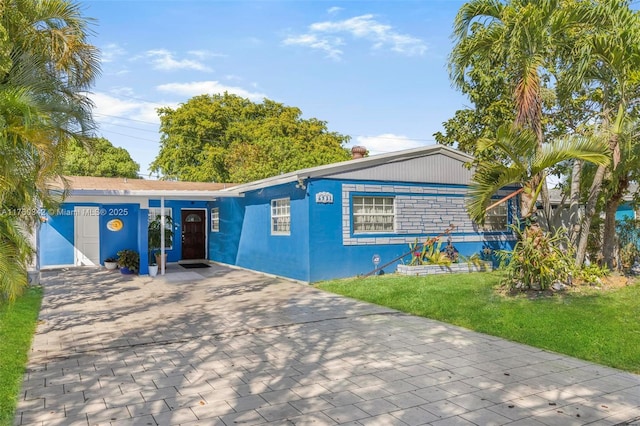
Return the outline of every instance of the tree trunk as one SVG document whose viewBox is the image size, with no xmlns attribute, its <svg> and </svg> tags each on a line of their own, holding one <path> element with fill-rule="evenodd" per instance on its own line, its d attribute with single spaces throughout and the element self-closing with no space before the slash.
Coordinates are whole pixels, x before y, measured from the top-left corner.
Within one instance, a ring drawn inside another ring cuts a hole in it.
<svg viewBox="0 0 640 426">
<path fill-rule="evenodd" d="M 628 188 L 628 179 L 621 179 L 618 183 L 615 194 L 607 200 L 605 207 L 605 217 L 603 243 L 603 254 L 604 260 L 609 270 L 614 271 L 620 269 L 621 266 L 618 261 L 618 251 L 619 251 L 616 226 L 616 213 L 619 206 L 623 199 L 624 194 Z"/>
<path fill-rule="evenodd" d="M 598 166 L 592 183 L 589 192 L 583 220 L 581 224 L 580 236 L 576 253 L 576 266 L 580 267 L 583 265 L 586 254 L 587 245 L 592 219 L 596 211 L 597 202 L 600 195 L 605 174 L 608 166 Z M 612 155 L 618 148 L 618 135 L 614 133 L 611 136 L 609 140 L 609 145 Z"/>
<path fill-rule="evenodd" d="M 610 271 L 616 271 L 619 267 L 616 256 L 617 248 L 616 218 L 615 217 L 621 198 L 617 194 L 607 200 L 605 210 L 605 215 L 603 237 L 603 247 L 602 247 L 604 262 Z"/>
<path fill-rule="evenodd" d="M 555 228 L 553 225 L 551 204 L 550 199 L 549 191 L 547 183 L 547 173 L 543 171 L 541 175 L 542 182 L 541 183 L 542 187 L 540 192 L 543 212 L 546 222 L 546 228 L 548 232 L 554 232 Z"/>
<path fill-rule="evenodd" d="M 577 243 L 580 232 L 580 224 L 581 222 L 579 206 L 580 192 L 580 181 L 582 169 L 582 161 L 578 160 L 574 160 L 572 170 L 570 192 L 569 219 L 568 227 L 569 233 L 568 237 L 571 244 L 574 248 Z"/>
<path fill-rule="evenodd" d="M 583 265 L 586 255 L 587 244 L 590 231 L 591 222 L 596 210 L 597 201 L 600 194 L 601 188 L 607 166 L 598 166 L 589 193 L 581 226 L 576 254 L 576 266 L 580 267 Z"/>
</svg>

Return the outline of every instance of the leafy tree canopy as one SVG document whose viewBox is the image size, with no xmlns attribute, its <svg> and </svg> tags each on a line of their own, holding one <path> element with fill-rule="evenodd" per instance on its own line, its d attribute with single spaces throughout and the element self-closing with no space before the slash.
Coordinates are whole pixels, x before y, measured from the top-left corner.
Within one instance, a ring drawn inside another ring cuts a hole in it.
<svg viewBox="0 0 640 426">
<path fill-rule="evenodd" d="M 176 109 L 162 108 L 158 110 L 161 122 L 161 150 L 151 166 L 152 171 L 159 174 L 161 178 L 188 181 L 246 182 L 300 169 L 349 159 L 350 155 L 343 145 L 350 137 L 327 130 L 326 122 L 314 118 L 302 119 L 302 110 L 266 99 L 259 104 L 236 95 L 225 93 L 193 97 Z"/>
<path fill-rule="evenodd" d="M 70 144 L 64 159 L 63 173 L 67 175 L 84 176 L 137 178 L 140 166 L 131 157 L 127 150 L 123 148 L 113 146 L 107 139 L 101 138 L 97 138 L 91 140 L 86 148 L 81 144 L 77 142 Z"/>
<path fill-rule="evenodd" d="M 0 303 L 5 299 L 14 300 L 27 285 L 27 267 L 33 252 L 24 230 L 37 223 L 37 215 L 14 214 L 18 211 L 32 211 L 41 206 L 50 207 L 59 201 L 48 189 L 50 180 L 59 175 L 66 147 L 75 139 L 82 139 L 91 134 L 94 125 L 91 115 L 91 102 L 87 94 L 100 70 L 97 48 L 88 43 L 91 20 L 82 15 L 80 5 L 72 0 L 2 0 L 0 4 L 0 205 L 4 208 L 0 215 Z"/>
</svg>

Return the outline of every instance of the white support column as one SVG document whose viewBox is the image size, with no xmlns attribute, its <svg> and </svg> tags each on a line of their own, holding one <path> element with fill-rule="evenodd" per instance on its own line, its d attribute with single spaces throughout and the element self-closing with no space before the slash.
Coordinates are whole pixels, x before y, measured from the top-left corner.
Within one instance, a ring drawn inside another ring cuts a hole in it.
<svg viewBox="0 0 640 426">
<path fill-rule="evenodd" d="M 161 206 L 160 204 L 161 210 L 161 248 L 160 246 L 161 252 L 160 260 L 161 266 L 161 275 L 165 275 L 166 262 L 165 259 L 165 222 L 166 224 L 165 211 L 164 196 L 161 196 Z"/>
</svg>

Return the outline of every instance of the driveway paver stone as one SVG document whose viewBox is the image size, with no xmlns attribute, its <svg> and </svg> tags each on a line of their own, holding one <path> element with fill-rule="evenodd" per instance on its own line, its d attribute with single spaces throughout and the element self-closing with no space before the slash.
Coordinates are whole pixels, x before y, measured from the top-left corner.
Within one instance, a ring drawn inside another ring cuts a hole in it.
<svg viewBox="0 0 640 426">
<path fill-rule="evenodd" d="M 640 376 L 613 369 L 317 290 L 310 286 L 218 265 L 205 269 L 185 271 L 178 265 L 169 265 L 166 275 L 153 278 L 128 276 L 95 268 L 53 270 L 43 273 L 44 300 L 15 417 L 15 425 L 162 425 L 386 425 L 640 425 Z"/>
</svg>

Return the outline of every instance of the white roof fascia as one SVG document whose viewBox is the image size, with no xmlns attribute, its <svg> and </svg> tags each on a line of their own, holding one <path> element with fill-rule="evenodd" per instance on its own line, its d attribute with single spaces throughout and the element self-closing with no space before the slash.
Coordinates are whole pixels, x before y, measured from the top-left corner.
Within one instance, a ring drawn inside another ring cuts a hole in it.
<svg viewBox="0 0 640 426">
<path fill-rule="evenodd" d="M 151 198 L 164 197 L 168 199 L 210 200 L 214 198 L 233 197 L 243 197 L 240 193 L 228 191 L 209 191 L 187 190 L 100 190 L 76 189 L 68 192 L 68 196 L 109 196 L 132 197 L 147 197 Z"/>
<path fill-rule="evenodd" d="M 300 170 L 236 186 L 222 191 L 232 191 L 240 194 L 250 191 L 296 181 L 300 179 L 305 179 L 321 177 L 326 177 L 347 171 L 351 171 L 405 160 L 430 155 L 441 153 L 455 159 L 465 162 L 472 161 L 474 157 L 443 145 L 432 145 L 368 157 L 324 165 Z"/>
</svg>

